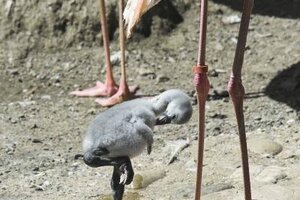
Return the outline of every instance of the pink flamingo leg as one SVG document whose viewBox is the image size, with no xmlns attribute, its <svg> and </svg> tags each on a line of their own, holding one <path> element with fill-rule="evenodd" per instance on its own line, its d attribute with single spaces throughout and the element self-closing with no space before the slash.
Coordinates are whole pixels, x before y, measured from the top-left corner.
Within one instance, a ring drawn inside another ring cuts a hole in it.
<svg viewBox="0 0 300 200">
<path fill-rule="evenodd" d="M 201 195 L 201 191 L 203 162 L 204 140 L 205 136 L 205 105 L 209 90 L 209 81 L 206 74 L 207 70 L 207 66 L 195 66 L 194 69 L 195 75 L 194 80 L 194 84 L 196 88 L 197 93 L 198 107 L 198 123 L 199 121 L 198 128 L 198 151 L 197 164 L 196 181 L 195 200 L 196 200 L 200 199 Z"/>
<path fill-rule="evenodd" d="M 85 89 L 81 91 L 74 91 L 69 94 L 71 94 L 77 96 L 85 97 L 104 96 L 111 96 L 117 92 L 118 87 L 115 82 L 113 76 L 112 69 L 112 65 L 110 59 L 110 58 L 109 37 L 107 23 L 105 7 L 105 3 L 104 0 L 99 0 L 99 8 L 101 27 L 102 32 L 103 36 L 103 41 L 105 53 L 105 58 L 106 76 L 106 80 L 104 84 L 100 82 L 97 82 L 95 86 L 91 88 Z"/>
<path fill-rule="evenodd" d="M 195 200 L 200 200 L 201 196 L 202 173 L 203 165 L 203 152 L 204 148 L 205 126 L 205 105 L 209 90 L 209 82 L 207 76 L 207 67 L 205 64 L 205 56 L 207 21 L 207 0 L 200 0 L 201 2 L 200 18 L 199 47 L 197 63 L 193 70 L 195 75 L 194 78 L 194 84 L 196 88 L 198 103 L 198 151 L 197 166 L 196 181 Z"/>
<path fill-rule="evenodd" d="M 235 112 L 238 126 L 238 130 L 240 139 L 240 144 L 241 150 L 243 171 L 244 187 L 245 200 L 251 200 L 251 187 L 249 171 L 248 157 L 246 136 L 243 109 L 243 100 L 245 92 L 244 88 L 242 84 L 241 76 L 241 72 L 243 63 L 245 47 L 247 38 L 247 35 L 252 8 L 253 4 L 253 0 L 244 0 L 243 13 L 239 32 L 239 36 L 231 75 L 230 79 L 228 83 L 227 89 L 231 98 L 233 102 Z"/>
<path fill-rule="evenodd" d="M 117 92 L 114 95 L 107 99 L 99 98 L 95 100 L 98 103 L 103 106 L 112 106 L 116 104 L 120 103 L 126 100 L 133 98 L 134 94 L 139 88 L 140 87 L 136 86 L 128 87 L 126 79 L 125 58 L 125 38 L 124 25 L 123 16 L 124 4 L 124 0 L 120 0 L 119 3 L 119 23 L 120 39 L 121 59 L 121 74 L 120 85 Z"/>
</svg>

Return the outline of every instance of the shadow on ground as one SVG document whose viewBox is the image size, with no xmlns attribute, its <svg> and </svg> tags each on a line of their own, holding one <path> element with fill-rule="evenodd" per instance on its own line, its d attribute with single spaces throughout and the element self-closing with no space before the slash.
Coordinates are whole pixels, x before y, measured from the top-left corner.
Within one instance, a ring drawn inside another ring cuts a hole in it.
<svg viewBox="0 0 300 200">
<path fill-rule="evenodd" d="M 278 74 L 269 84 L 266 88 L 266 94 L 273 99 L 277 101 L 282 102 L 287 104 L 291 107 L 299 111 L 300 109 L 300 62 L 294 64 L 290 67 L 278 73 Z"/>
<path fill-rule="evenodd" d="M 258 14 L 267 16 L 271 16 L 285 18 L 290 18 L 294 19 L 296 18 L 300 18 L 300 1 L 298 0 L 257 0 L 259 1 L 254 1 L 253 14 Z M 214 2 L 228 6 L 235 10 L 237 10 L 241 11 L 243 2 L 243 0 L 225 0 L 227 1 L 221 0 L 213 0 Z"/>
<path fill-rule="evenodd" d="M 153 23 L 153 17 L 155 16 L 159 16 L 157 17 L 161 18 L 160 23 L 156 25 L 157 31 L 158 31 L 162 34 L 166 34 L 172 31 L 177 25 L 183 21 L 183 18 L 177 9 L 172 2 L 173 1 L 167 0 L 163 0 L 165 1 L 162 1 L 156 6 L 152 9 L 151 9 L 142 17 L 141 22 L 136 28 L 136 32 L 142 34 L 147 37 L 149 37 L 150 36 Z"/>
</svg>

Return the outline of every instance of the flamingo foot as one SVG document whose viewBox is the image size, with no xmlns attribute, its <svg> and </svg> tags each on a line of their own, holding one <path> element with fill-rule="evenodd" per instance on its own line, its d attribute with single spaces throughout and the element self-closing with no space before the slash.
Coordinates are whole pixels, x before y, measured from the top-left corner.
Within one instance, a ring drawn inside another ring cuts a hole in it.
<svg viewBox="0 0 300 200">
<path fill-rule="evenodd" d="M 70 94 L 75 96 L 84 97 L 89 97 L 110 96 L 114 95 L 118 90 L 118 86 L 115 84 L 114 83 L 110 84 L 106 83 L 104 84 L 100 82 L 98 82 L 97 81 L 96 86 L 79 91 L 79 90 L 71 92 Z"/>
<path fill-rule="evenodd" d="M 101 106 L 108 107 L 115 105 L 127 100 L 134 98 L 134 95 L 139 88 L 139 86 L 133 85 L 135 86 L 130 86 L 128 87 L 126 83 L 124 84 L 123 85 L 121 81 L 121 84 L 117 92 L 112 96 L 108 98 L 97 98 L 95 101 L 101 105 Z"/>
</svg>

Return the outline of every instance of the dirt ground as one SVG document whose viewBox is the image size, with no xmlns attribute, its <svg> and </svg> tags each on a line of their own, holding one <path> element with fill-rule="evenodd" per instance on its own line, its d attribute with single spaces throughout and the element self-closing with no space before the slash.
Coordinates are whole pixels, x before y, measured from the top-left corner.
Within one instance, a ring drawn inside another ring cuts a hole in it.
<svg viewBox="0 0 300 200">
<path fill-rule="evenodd" d="M 71 91 L 91 86 L 97 81 L 104 81 L 104 52 L 102 46 L 97 1 L 51 0 L 42 1 L 34 0 L 6 0 L 0 2 L 1 27 L 0 32 L 0 150 L 0 199 L 6 200 L 25 199 L 39 200 L 44 199 L 110 199 L 110 180 L 112 169 L 108 167 L 98 168 L 90 168 L 79 160 L 74 160 L 74 155 L 82 152 L 81 143 L 90 121 L 99 113 L 105 110 L 94 102 L 94 98 L 79 98 L 68 95 Z M 249 149 L 250 170 L 252 183 L 253 199 L 262 200 L 300 200 L 300 75 L 300 2 L 296 0 L 262 0 L 255 3 L 251 20 L 243 71 L 243 81 L 246 91 L 244 108 Z M 165 200 L 182 199 L 193 199 L 195 183 L 196 157 L 196 140 L 192 141 L 190 146 L 183 150 L 173 164 L 167 165 L 170 157 L 177 147 L 189 138 L 197 138 L 197 109 L 194 92 L 192 67 L 195 63 L 197 51 L 198 23 L 198 12 L 199 4 L 194 0 L 177 0 L 175 1 L 164 1 L 150 12 L 143 20 L 136 33 L 127 43 L 128 53 L 128 80 L 130 85 L 137 84 L 141 87 L 139 94 L 154 95 L 171 88 L 179 88 L 188 93 L 194 103 L 194 113 L 190 122 L 181 126 L 169 125 L 155 128 L 155 140 L 153 150 L 149 157 L 146 152 L 133 160 L 134 169 L 138 172 L 152 169 L 165 171 L 165 176 L 145 188 L 134 190 L 129 185 L 126 189 L 125 199 Z M 225 1 L 215 0 L 209 2 L 208 32 L 207 39 L 207 63 L 209 67 L 210 93 L 207 104 L 205 151 L 203 174 L 203 199 L 211 200 L 224 199 L 243 199 L 243 188 L 238 138 L 235 118 L 231 102 L 226 91 L 226 87 L 232 65 L 239 24 L 225 21 L 230 17 L 240 17 L 241 1 Z M 115 1 L 106 1 L 112 41 L 111 46 L 112 54 L 118 51 L 117 12 Z M 115 80 L 119 80 L 120 74 L 119 64 L 114 65 Z"/>
</svg>

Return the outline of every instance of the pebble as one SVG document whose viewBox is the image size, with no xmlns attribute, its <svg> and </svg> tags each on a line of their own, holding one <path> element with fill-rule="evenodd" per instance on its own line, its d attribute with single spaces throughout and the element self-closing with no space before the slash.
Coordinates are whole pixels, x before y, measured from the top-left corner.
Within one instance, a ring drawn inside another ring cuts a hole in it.
<svg viewBox="0 0 300 200">
<path fill-rule="evenodd" d="M 45 191 L 45 190 L 50 184 L 50 182 L 48 181 L 44 181 L 43 183 L 39 185 L 35 184 L 30 187 L 33 188 L 37 191 Z"/>
<path fill-rule="evenodd" d="M 30 126 L 31 129 L 35 129 L 38 128 L 37 123 L 36 125 L 35 123 Z"/>
<path fill-rule="evenodd" d="M 5 152 L 10 155 L 12 155 L 14 153 L 17 146 L 17 143 L 15 142 L 11 142 L 13 143 L 6 144 Z"/>
<path fill-rule="evenodd" d="M 294 119 L 289 119 L 286 123 L 287 125 L 291 125 L 295 123 L 297 121 Z"/>
<path fill-rule="evenodd" d="M 149 76 L 155 78 L 156 76 L 156 75 L 152 70 L 145 68 L 140 68 L 139 71 L 139 75 L 144 76 Z"/>
<path fill-rule="evenodd" d="M 236 37 L 231 37 L 230 40 L 233 44 L 237 44 L 237 40 L 238 41 Z"/>
<path fill-rule="evenodd" d="M 113 66 L 116 65 L 120 64 L 121 60 L 121 51 L 116 51 L 118 52 L 113 52 L 111 56 L 110 57 L 111 63 Z M 128 51 L 125 51 L 125 58 L 127 61 L 128 57 Z"/>
<path fill-rule="evenodd" d="M 283 148 L 282 145 L 279 144 L 270 139 L 266 138 L 258 137 L 253 137 L 248 139 L 248 146 L 249 150 L 255 153 L 262 154 L 276 155 L 280 153 L 281 152 Z"/>
<path fill-rule="evenodd" d="M 213 77 L 218 77 L 219 73 L 214 69 L 208 71 L 208 76 Z"/>
<path fill-rule="evenodd" d="M 24 100 L 26 101 L 22 101 L 16 102 L 23 108 L 36 104 L 36 102 L 34 101 Z"/>
<path fill-rule="evenodd" d="M 61 75 L 59 74 L 55 74 L 52 78 L 51 76 L 51 80 L 55 81 L 54 82 L 54 83 L 58 83 L 61 82 Z"/>
<path fill-rule="evenodd" d="M 32 141 L 32 143 L 43 143 L 42 140 L 34 138 Z"/>
<path fill-rule="evenodd" d="M 51 100 L 51 96 L 49 95 L 42 95 L 40 98 L 43 100 Z"/>
<path fill-rule="evenodd" d="M 229 15 L 231 16 L 226 16 L 222 18 L 222 22 L 225 24 L 232 24 L 239 23 L 241 22 L 241 18 L 237 15 Z"/>
<path fill-rule="evenodd" d="M 184 167 L 185 165 L 185 168 L 187 171 L 196 172 L 197 168 L 197 164 L 195 160 L 189 160 L 185 163 Z"/>
<path fill-rule="evenodd" d="M 173 63 L 177 62 L 176 61 L 173 57 L 168 57 L 168 62 Z"/>
<path fill-rule="evenodd" d="M 169 77 L 162 75 L 158 75 L 156 79 L 156 82 L 159 83 L 163 83 L 168 81 L 171 79 Z"/>
<path fill-rule="evenodd" d="M 10 72 L 9 73 L 13 76 L 19 75 L 19 73 L 18 69 L 12 69 L 8 71 Z"/>
<path fill-rule="evenodd" d="M 260 173 L 255 177 L 256 180 L 260 182 L 267 183 L 272 183 L 274 184 L 278 182 L 278 181 L 283 179 L 287 177 L 287 175 L 284 171 L 284 168 L 276 166 L 268 166 Z"/>
<path fill-rule="evenodd" d="M 222 184 L 217 184 L 206 186 L 203 187 L 202 191 L 202 195 L 206 195 L 208 194 L 217 192 L 225 190 L 234 188 L 235 187 L 231 184 L 225 183 L 220 183 Z"/>
<path fill-rule="evenodd" d="M 216 100 L 217 99 L 222 98 L 229 97 L 229 94 L 227 90 L 225 89 L 217 88 L 213 90 L 213 92 Z"/>
</svg>

